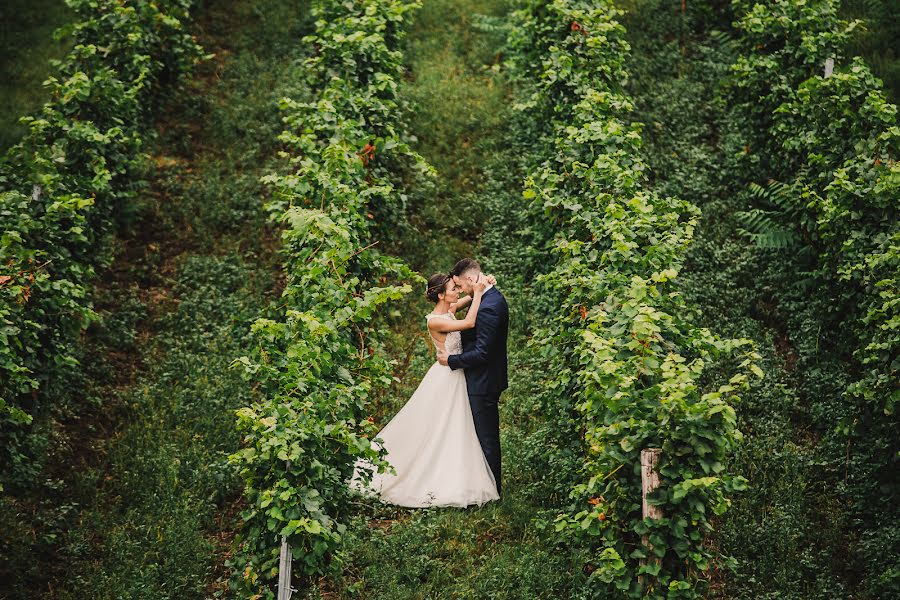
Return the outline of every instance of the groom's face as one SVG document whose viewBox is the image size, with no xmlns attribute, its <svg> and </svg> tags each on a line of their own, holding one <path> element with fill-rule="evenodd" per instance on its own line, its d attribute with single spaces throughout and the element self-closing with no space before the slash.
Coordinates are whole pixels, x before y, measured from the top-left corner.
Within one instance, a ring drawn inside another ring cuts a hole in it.
<svg viewBox="0 0 900 600">
<path fill-rule="evenodd" d="M 454 276 L 453 279 L 456 286 L 468 294 L 472 294 L 474 290 L 474 285 L 476 278 L 476 274 L 473 272 L 469 272 L 458 276 Z"/>
</svg>

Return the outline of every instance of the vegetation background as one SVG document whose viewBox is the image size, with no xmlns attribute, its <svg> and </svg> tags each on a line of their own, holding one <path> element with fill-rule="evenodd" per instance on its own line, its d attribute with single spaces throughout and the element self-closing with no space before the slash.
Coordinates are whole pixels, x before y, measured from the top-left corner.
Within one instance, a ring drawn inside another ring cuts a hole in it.
<svg viewBox="0 0 900 600">
<path fill-rule="evenodd" d="M 766 56 L 736 23 L 753 2 L 654 0 L 544 3 L 514 0 L 432 0 L 405 13 L 396 56 L 367 49 L 373 64 L 397 69 L 397 87 L 376 97 L 410 151 L 376 152 L 372 170 L 343 174 L 359 184 L 367 173 L 395 189 L 361 207 L 349 230 L 380 245 L 357 269 L 360 290 L 383 283 L 373 272 L 414 290 L 365 318 L 391 378 L 369 392 L 359 414 L 382 426 L 404 404 L 433 359 L 422 324 L 429 309 L 416 276 L 444 270 L 462 255 L 479 256 L 512 302 L 511 385 L 500 407 L 506 493 L 502 502 L 465 510 L 405 510 L 350 498 L 341 510 L 342 540 L 316 551 L 323 560 L 298 572 L 299 595 L 310 598 L 626 598 L 637 578 L 601 551 L 631 544 L 625 519 L 620 541 L 578 524 L 567 537 L 559 515 L 597 520 L 599 491 L 584 491 L 591 465 L 584 439 L 593 422 L 575 400 L 583 390 L 556 377 L 572 365 L 541 350 L 540 337 L 584 318 L 552 282 L 561 262 L 553 238 L 574 228 L 559 209 L 523 199 L 524 181 L 557 161 L 558 129 L 571 123 L 570 86 L 540 88 L 536 74 L 547 15 L 576 14 L 556 28 L 568 35 L 589 17 L 609 28 L 612 49 L 602 55 L 626 77 L 597 76 L 607 92 L 630 99 L 632 110 L 612 109 L 603 117 L 639 133 L 638 141 L 618 142 L 648 196 L 682 199 L 702 213 L 668 290 L 678 291 L 690 326 L 753 342 L 764 378 L 741 392 L 733 408 L 744 441 L 726 453 L 724 469 L 747 480 L 747 489 L 728 491 L 728 511 L 708 513 L 710 529 L 696 544 L 711 551 L 685 567 L 666 562 L 662 577 L 685 578 L 702 598 L 887 598 L 899 595 L 895 415 L 878 404 L 896 384 L 896 327 L 886 328 L 887 382 L 873 403 L 855 403 L 845 391 L 868 372 L 857 348 L 877 334 L 861 325 L 871 287 L 847 282 L 796 194 L 782 201 L 768 179 L 820 189 L 814 174 L 841 167 L 788 153 L 792 134 L 767 120 L 776 104 L 752 113 L 732 67 L 746 57 Z M 50 343 L 40 327 L 33 338 L 54 351 L 25 357 L 42 368 L 38 390 L 4 395 L 31 415 L 27 425 L 2 412 L 0 441 L 4 448 L 0 497 L 0 598 L 143 598 L 271 597 L 271 558 L 247 549 L 253 485 L 231 456 L 249 444 L 235 425 L 235 411 L 272 398 L 273 382 L 233 366 L 235 359 L 286 348 L 259 337 L 258 319 L 287 323 L 283 306 L 314 298 L 275 214 L 282 189 L 263 177 L 290 172 L 301 143 L 283 137 L 284 98 L 313 103 L 321 90 L 307 60 L 327 45 L 305 39 L 320 28 L 310 3 L 284 0 L 120 3 L 151 15 L 150 5 L 179 18 L 169 45 L 151 36 L 110 63 L 127 70 L 131 56 L 159 52 L 127 144 L 104 140 L 70 171 L 92 174 L 99 154 L 113 173 L 95 207 L 51 223 L 42 208 L 25 226 L 20 195 L 31 195 L 25 171 L 26 148 L 43 143 L 33 123 L 18 121 L 71 89 L 40 85 L 82 39 L 75 23 L 113 10 L 102 0 L 13 0 L 0 7 L 4 30 L 0 63 L 0 147 L 4 152 L 0 275 L 28 274 L 52 246 L 66 249 L 52 263 L 78 266 L 56 278 L 85 285 L 82 295 L 33 288 L 54 310 L 31 311 L 30 288 L 5 285 L 0 326 L 72 321 L 70 337 Z M 779 1 L 797 31 L 831 36 L 838 19 L 863 19 L 842 41 L 837 71 L 858 54 L 876 77 L 859 84 L 868 98 L 883 93 L 881 126 L 855 103 L 844 115 L 848 161 L 854 144 L 882 134 L 884 152 L 896 151 L 896 105 L 900 88 L 900 7 L 896 0 L 818 1 Z M 846 219 L 849 236 L 896 232 L 897 197 L 860 220 Z M 117 86 L 95 106 L 99 83 L 77 114 L 59 116 L 62 124 L 122 114 Z M 15 355 L 18 330 L 3 329 L 1 361 Z M 555 104 L 522 109 L 536 89 L 552 90 Z M 731 372 L 726 360 L 701 380 L 709 391 Z M 826 135 L 815 131 L 796 145 L 824 154 Z M 260 547 L 271 548 L 279 530 L 263 515 Z M 776 68 L 799 72 L 783 85 L 795 90 L 809 74 L 787 60 Z M 59 194 L 89 194 L 91 182 L 61 185 Z M 816 14 L 802 22 L 791 9 L 809 4 Z M 515 46 L 527 22 L 536 44 Z M 412 153 L 435 169 L 432 177 L 415 169 Z M 90 240 L 68 238 L 75 226 L 92 231 Z M 588 198 L 566 182 L 553 191 Z M 657 597 L 692 597 L 672 587 Z M 405 2 L 368 2 L 392 11 Z M 752 220 L 753 209 L 766 211 L 769 220 Z M 752 134 L 763 145 L 742 151 Z M 806 127 L 800 105 L 793 128 Z M 28 231 L 21 244 L 9 231 Z M 852 267 L 866 261 L 846 252 Z"/>
</svg>

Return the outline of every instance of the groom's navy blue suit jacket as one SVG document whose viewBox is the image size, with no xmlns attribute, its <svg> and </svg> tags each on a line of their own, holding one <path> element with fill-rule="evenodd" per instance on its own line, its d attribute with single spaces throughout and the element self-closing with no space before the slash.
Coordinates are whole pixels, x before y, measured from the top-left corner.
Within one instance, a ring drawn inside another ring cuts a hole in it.
<svg viewBox="0 0 900 600">
<path fill-rule="evenodd" d="M 448 357 L 448 365 L 453 369 L 464 368 L 468 393 L 471 396 L 480 395 L 498 395 L 508 387 L 507 358 L 507 343 L 509 316 L 508 306 L 505 297 L 495 288 L 491 288 L 483 294 L 476 319 L 475 327 L 462 332 L 463 353 Z"/>
</svg>

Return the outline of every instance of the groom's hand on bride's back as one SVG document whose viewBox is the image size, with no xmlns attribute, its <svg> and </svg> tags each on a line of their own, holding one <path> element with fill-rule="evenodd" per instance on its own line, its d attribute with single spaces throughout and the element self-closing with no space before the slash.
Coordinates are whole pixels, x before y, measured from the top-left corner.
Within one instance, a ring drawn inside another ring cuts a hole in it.
<svg viewBox="0 0 900 600">
<path fill-rule="evenodd" d="M 439 350 L 437 354 L 437 360 L 441 365 L 448 366 L 448 353 L 444 350 Z"/>
</svg>

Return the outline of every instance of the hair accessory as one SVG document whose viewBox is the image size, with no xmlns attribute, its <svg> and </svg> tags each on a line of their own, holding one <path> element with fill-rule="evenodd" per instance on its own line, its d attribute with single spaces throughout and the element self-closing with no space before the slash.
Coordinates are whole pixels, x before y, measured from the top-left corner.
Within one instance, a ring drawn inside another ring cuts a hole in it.
<svg viewBox="0 0 900 600">
<path fill-rule="evenodd" d="M 450 279 L 452 279 L 452 276 L 448 274 L 444 274 L 446 278 L 439 284 L 426 288 L 426 294 L 441 288 L 445 286 Z"/>
</svg>

